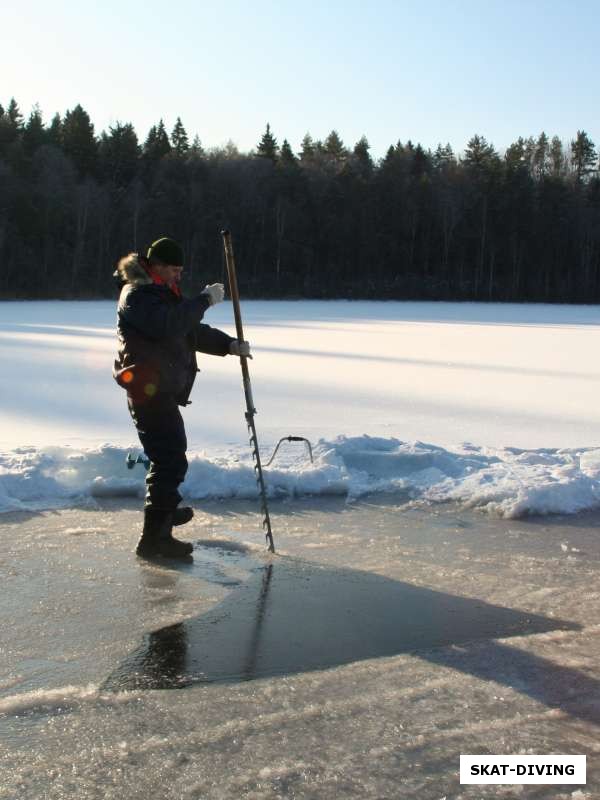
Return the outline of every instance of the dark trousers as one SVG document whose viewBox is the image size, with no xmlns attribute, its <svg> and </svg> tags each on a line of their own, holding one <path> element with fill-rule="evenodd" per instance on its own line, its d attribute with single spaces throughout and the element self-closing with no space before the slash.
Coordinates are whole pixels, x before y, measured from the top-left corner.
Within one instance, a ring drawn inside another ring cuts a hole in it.
<svg viewBox="0 0 600 800">
<path fill-rule="evenodd" d="M 187 442 L 183 419 L 178 405 L 173 396 L 159 393 L 141 404 L 135 403 L 128 397 L 128 407 L 137 430 L 140 441 L 146 454 L 150 461 L 150 466 L 146 478 L 146 494 L 145 505 L 157 509 L 174 510 L 182 498 L 178 489 L 186 474 L 188 465 L 186 456 Z"/>
</svg>

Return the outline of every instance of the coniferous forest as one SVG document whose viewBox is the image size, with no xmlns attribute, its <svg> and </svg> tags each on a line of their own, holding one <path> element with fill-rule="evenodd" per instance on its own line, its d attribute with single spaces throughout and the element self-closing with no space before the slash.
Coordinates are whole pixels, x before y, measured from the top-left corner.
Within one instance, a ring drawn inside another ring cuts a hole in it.
<svg viewBox="0 0 600 800">
<path fill-rule="evenodd" d="M 153 239 L 166 234 L 180 241 L 186 253 L 186 291 L 193 291 L 212 281 L 225 278 L 220 230 L 227 226 L 233 233 L 241 294 L 247 297 L 289 297 L 571 302 L 600 302 L 600 184 L 596 146 L 583 130 L 568 143 L 544 133 L 515 140 L 502 155 L 483 136 L 474 135 L 460 156 L 447 144 L 428 151 L 409 140 L 391 145 L 382 160 L 373 160 L 366 137 L 347 147 L 334 129 L 324 140 L 315 140 L 307 133 L 297 154 L 267 126 L 253 153 L 240 153 L 233 144 L 204 151 L 198 136 L 191 142 L 180 118 L 169 133 L 161 119 L 141 142 L 132 124 L 117 123 L 97 136 L 92 120 L 80 105 L 45 122 L 37 105 L 26 119 L 15 100 L 0 108 L 0 298 L 87 298 L 115 296 L 112 274 L 117 258 L 134 250 L 143 251 Z"/>
</svg>

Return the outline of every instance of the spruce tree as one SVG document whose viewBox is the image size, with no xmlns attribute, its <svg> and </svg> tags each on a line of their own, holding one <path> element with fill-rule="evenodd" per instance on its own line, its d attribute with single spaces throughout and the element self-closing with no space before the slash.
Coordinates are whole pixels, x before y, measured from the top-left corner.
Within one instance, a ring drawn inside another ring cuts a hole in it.
<svg viewBox="0 0 600 800">
<path fill-rule="evenodd" d="M 150 128 L 147 137 L 143 146 L 143 151 L 144 155 L 148 155 L 153 152 L 155 146 L 157 141 L 157 126 L 155 125 Z"/>
<path fill-rule="evenodd" d="M 161 119 L 158 125 L 153 126 L 150 130 L 143 147 L 143 154 L 145 159 L 149 162 L 157 162 L 166 155 L 171 152 L 171 147 L 168 136 L 166 132 L 163 120 Z"/>
<path fill-rule="evenodd" d="M 276 139 L 271 132 L 270 125 L 271 124 L 267 123 L 265 132 L 262 137 L 257 147 L 257 156 L 268 159 L 274 162 L 277 160 L 278 150 L 277 140 Z"/>
<path fill-rule="evenodd" d="M 281 147 L 280 156 L 280 161 L 282 165 L 288 167 L 297 165 L 297 159 L 293 152 L 291 147 L 287 139 L 284 139 L 283 143 Z"/>
<path fill-rule="evenodd" d="M 419 177 L 430 171 L 431 165 L 431 153 L 424 150 L 420 144 L 417 144 L 414 150 L 412 163 L 411 166 L 411 174 L 416 177 Z"/>
<path fill-rule="evenodd" d="M 357 142 L 354 147 L 353 152 L 354 159 L 359 168 L 360 172 L 366 175 L 370 174 L 373 170 L 373 161 L 369 151 L 370 151 L 370 146 L 367 137 L 363 135 Z"/>
<path fill-rule="evenodd" d="M 21 113 L 15 99 L 12 98 L 8 107 L 0 117 L 0 155 L 6 155 L 10 147 L 13 151 L 12 145 L 16 144 L 22 132 L 23 122 Z"/>
<path fill-rule="evenodd" d="M 301 162 L 307 162 L 314 158 L 315 152 L 315 148 L 313 140 L 309 132 L 307 132 L 304 136 L 301 143 L 300 158 Z"/>
<path fill-rule="evenodd" d="M 185 155 L 189 150 L 189 142 L 187 133 L 179 116 L 171 134 L 171 142 L 174 154 L 180 157 Z"/>
<path fill-rule="evenodd" d="M 196 158 L 205 158 L 206 154 L 198 135 L 197 133 L 194 137 L 190 150 L 190 155 Z"/>
<path fill-rule="evenodd" d="M 50 125 L 47 129 L 46 135 L 48 144 L 53 145 L 58 148 L 62 147 L 62 121 L 59 113 L 57 112 L 52 119 Z"/>
<path fill-rule="evenodd" d="M 91 174 L 95 173 L 97 165 L 98 144 L 94 135 L 94 127 L 87 113 L 79 103 L 73 110 L 66 112 L 62 126 L 62 143 L 65 154 L 71 158 L 80 175 Z"/>
<path fill-rule="evenodd" d="M 116 186 L 124 186 L 129 184 L 135 177 L 138 167 L 141 150 L 138 141 L 137 135 L 131 123 L 122 124 L 118 122 L 113 126 L 109 126 L 109 134 L 103 133 L 101 138 L 100 149 L 100 158 L 103 172 Z"/>
<path fill-rule="evenodd" d="M 396 161 L 397 153 L 395 145 L 390 145 L 387 151 L 385 156 L 382 161 L 382 167 L 388 168 L 392 166 Z"/>
<path fill-rule="evenodd" d="M 26 155 L 31 157 L 37 149 L 47 142 L 47 135 L 43 124 L 42 113 L 37 103 L 32 110 L 23 131 L 23 147 Z"/>
<path fill-rule="evenodd" d="M 162 117 L 157 127 L 156 144 L 157 151 L 162 155 L 166 155 L 172 150 Z"/>
<path fill-rule="evenodd" d="M 23 117 L 21 113 L 18 104 L 13 96 L 10 101 L 7 109 L 5 113 L 11 122 L 17 130 L 21 130 L 23 126 Z"/>
<path fill-rule="evenodd" d="M 341 138 L 336 130 L 332 130 L 326 139 L 323 145 L 323 150 L 326 156 L 333 161 L 339 164 L 343 163 L 347 159 L 348 153 Z"/>
</svg>

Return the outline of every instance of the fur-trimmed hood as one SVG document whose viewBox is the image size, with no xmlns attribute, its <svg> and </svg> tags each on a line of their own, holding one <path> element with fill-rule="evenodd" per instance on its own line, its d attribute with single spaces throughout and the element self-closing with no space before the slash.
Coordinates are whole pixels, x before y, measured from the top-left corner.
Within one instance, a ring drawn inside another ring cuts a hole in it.
<svg viewBox="0 0 600 800">
<path fill-rule="evenodd" d="M 140 257 L 138 253 L 130 253 L 119 260 L 114 276 L 121 284 L 130 284 L 134 286 L 139 286 L 153 283 L 152 279 L 141 262 Z"/>
</svg>

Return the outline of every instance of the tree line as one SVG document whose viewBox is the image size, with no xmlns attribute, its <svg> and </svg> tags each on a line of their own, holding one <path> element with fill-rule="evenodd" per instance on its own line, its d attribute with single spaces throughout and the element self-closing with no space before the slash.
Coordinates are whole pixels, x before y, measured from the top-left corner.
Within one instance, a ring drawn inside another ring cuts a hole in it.
<svg viewBox="0 0 600 800">
<path fill-rule="evenodd" d="M 434 151 L 408 141 L 391 145 L 383 158 L 374 161 L 366 137 L 348 148 L 334 129 L 323 141 L 306 134 L 297 153 L 285 138 L 280 145 L 269 124 L 252 153 L 240 153 L 234 144 L 205 150 L 197 136 L 191 141 L 180 118 L 169 133 L 161 119 L 141 143 L 132 124 L 118 122 L 96 136 L 93 123 L 81 104 L 45 123 L 37 105 L 26 120 L 14 98 L 0 110 L 0 298 L 84 298 L 114 296 L 113 269 L 118 258 L 129 251 L 143 251 L 153 239 L 165 234 L 182 242 L 186 255 L 186 281 L 189 292 L 224 275 L 220 230 L 227 226 L 232 232 L 243 296 L 573 302 L 600 302 L 600 184 L 597 148 L 584 130 L 568 144 L 545 133 L 515 140 L 502 155 L 482 135 L 474 135 L 460 156 L 441 143 Z"/>
</svg>

